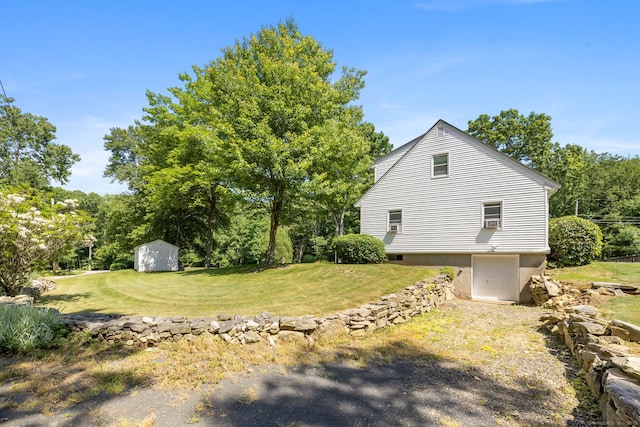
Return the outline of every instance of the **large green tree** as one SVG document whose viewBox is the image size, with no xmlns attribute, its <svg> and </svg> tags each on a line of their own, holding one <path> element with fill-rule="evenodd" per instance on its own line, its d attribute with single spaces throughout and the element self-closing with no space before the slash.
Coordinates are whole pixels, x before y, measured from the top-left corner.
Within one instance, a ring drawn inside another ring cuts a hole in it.
<svg viewBox="0 0 640 427">
<path fill-rule="evenodd" d="M 321 169 L 335 165 L 353 152 L 367 153 L 368 143 L 357 129 L 362 119 L 362 109 L 351 105 L 364 85 L 364 72 L 344 67 L 341 76 L 334 79 L 335 64 L 330 51 L 322 47 L 313 37 L 302 35 L 294 21 L 288 20 L 275 26 L 267 27 L 223 50 L 222 56 L 203 69 L 195 68 L 196 77 L 195 84 L 208 94 L 206 107 L 215 118 L 224 161 L 230 168 L 230 177 L 235 185 L 250 193 L 251 197 L 266 200 L 270 209 L 270 228 L 266 264 L 273 264 L 277 230 L 290 204 L 303 195 L 303 188 L 315 174 L 322 175 Z M 331 131 L 336 131 L 346 139 L 337 138 Z"/>
<path fill-rule="evenodd" d="M 105 150 L 110 152 L 109 160 L 104 172 L 105 177 L 111 178 L 112 182 L 116 181 L 123 184 L 127 184 L 130 190 L 135 190 L 141 187 L 140 164 L 143 157 L 144 139 L 143 132 L 139 123 L 130 126 L 126 129 L 120 128 L 111 128 L 110 133 L 104 136 L 104 146 Z"/>
<path fill-rule="evenodd" d="M 335 236 L 342 236 L 345 232 L 345 219 L 347 215 L 355 213 L 354 204 L 373 183 L 373 177 L 371 167 L 372 161 L 391 151 L 391 145 L 388 138 L 381 132 L 376 132 L 373 123 L 362 123 L 358 128 L 349 127 L 345 130 L 339 128 L 327 127 L 325 138 L 329 140 L 334 137 L 338 144 L 349 144 L 353 149 L 344 153 L 338 161 L 329 155 L 326 162 L 320 161 L 316 163 L 318 172 L 309 183 L 311 195 L 317 203 L 315 209 L 327 212 L 334 225 Z M 361 143 L 363 137 L 365 142 Z"/>
<path fill-rule="evenodd" d="M 551 117 L 545 114 L 539 114 L 532 112 L 527 116 L 519 113 L 517 109 L 501 110 L 499 115 L 491 117 L 486 114 L 482 114 L 476 119 L 468 123 L 468 133 L 500 151 L 540 172 L 545 173 L 551 165 L 553 152 L 559 144 L 551 142 L 553 136 L 551 125 Z"/>
<path fill-rule="evenodd" d="M 80 160 L 79 156 L 72 152 L 71 148 L 65 145 L 54 143 L 56 128 L 44 117 L 22 112 L 20 108 L 14 105 L 14 99 L 0 95 L 0 184 L 13 186 L 26 184 L 36 188 L 44 188 L 50 185 L 52 180 L 63 184 L 67 183 L 70 176 L 72 165 Z"/>
</svg>

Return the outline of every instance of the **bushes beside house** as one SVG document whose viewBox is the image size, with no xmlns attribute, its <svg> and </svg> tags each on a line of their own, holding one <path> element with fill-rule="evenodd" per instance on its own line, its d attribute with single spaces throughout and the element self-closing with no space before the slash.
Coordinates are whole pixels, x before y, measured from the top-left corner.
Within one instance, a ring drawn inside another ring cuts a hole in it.
<svg viewBox="0 0 640 427">
<path fill-rule="evenodd" d="M 602 252 L 602 232 L 598 226 L 592 222 L 576 216 L 567 216 L 551 219 L 549 223 L 549 244 L 551 251 L 549 258 L 550 263 L 558 267 L 586 265 L 600 257 Z"/>
<path fill-rule="evenodd" d="M 333 245 L 337 256 L 343 263 L 358 264 L 371 264 L 382 263 L 386 258 L 385 247 L 383 242 L 373 236 L 365 234 L 351 234 L 337 237 L 333 239 Z"/>
</svg>

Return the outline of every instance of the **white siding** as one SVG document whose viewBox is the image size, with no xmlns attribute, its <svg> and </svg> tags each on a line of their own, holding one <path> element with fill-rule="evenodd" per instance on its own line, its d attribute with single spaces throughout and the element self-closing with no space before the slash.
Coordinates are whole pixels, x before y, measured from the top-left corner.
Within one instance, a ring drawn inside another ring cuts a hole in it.
<svg viewBox="0 0 640 427">
<path fill-rule="evenodd" d="M 376 182 L 415 144 L 415 140 L 407 143 L 388 154 L 382 157 L 375 162 L 373 166 L 374 170 L 374 182 Z"/>
<path fill-rule="evenodd" d="M 388 253 L 476 253 L 480 252 L 539 253 L 547 251 L 547 193 L 545 185 L 553 182 L 537 174 L 443 122 L 439 122 L 399 160 L 387 174 L 372 187 L 358 203 L 361 209 L 361 233 L 374 235 L 385 242 Z M 503 208 L 503 229 L 485 230 L 482 223 L 483 203 L 501 201 Z M 449 152 L 449 177 L 431 178 L 432 155 Z M 387 233 L 387 213 L 389 209 L 402 209 L 402 233 Z M 444 123 L 444 134 L 438 137 L 438 128 Z"/>
<path fill-rule="evenodd" d="M 178 258 L 178 247 L 161 240 L 157 240 L 141 245 L 135 248 L 134 269 L 141 272 L 152 271 L 177 271 L 179 267 Z"/>
</svg>

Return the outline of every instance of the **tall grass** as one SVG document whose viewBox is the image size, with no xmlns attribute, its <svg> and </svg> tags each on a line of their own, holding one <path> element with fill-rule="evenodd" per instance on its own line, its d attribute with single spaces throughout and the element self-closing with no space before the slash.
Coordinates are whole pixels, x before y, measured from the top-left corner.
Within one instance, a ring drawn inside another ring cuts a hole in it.
<svg viewBox="0 0 640 427">
<path fill-rule="evenodd" d="M 10 305 L 0 304 L 0 351 L 25 352 L 38 348 L 43 348 L 51 346 L 56 338 L 63 331 L 63 322 L 62 317 L 58 311 L 52 309 L 35 307 L 28 305 Z"/>
</svg>

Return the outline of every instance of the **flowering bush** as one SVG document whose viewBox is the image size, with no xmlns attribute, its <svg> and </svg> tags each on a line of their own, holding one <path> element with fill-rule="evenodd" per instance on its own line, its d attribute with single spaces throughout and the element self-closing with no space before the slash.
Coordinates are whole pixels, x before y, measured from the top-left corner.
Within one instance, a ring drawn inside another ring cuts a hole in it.
<svg viewBox="0 0 640 427">
<path fill-rule="evenodd" d="M 32 273 L 38 266 L 49 260 L 54 260 L 81 240 L 81 225 L 85 221 L 85 217 L 74 212 L 75 201 L 69 200 L 55 204 L 45 210 L 40 210 L 22 196 L 14 194 L 4 195 L 0 192 L 0 288 L 9 295 L 16 295 L 29 280 Z"/>
</svg>

